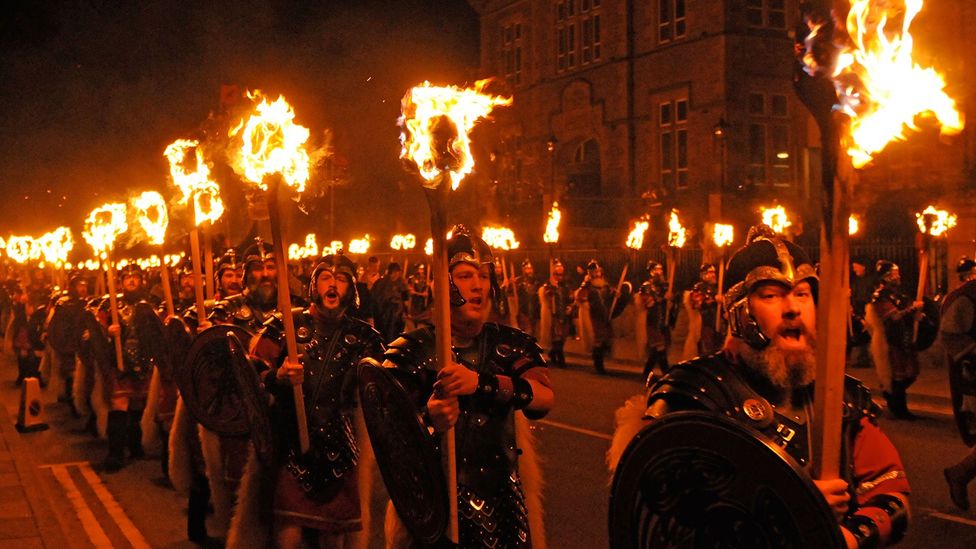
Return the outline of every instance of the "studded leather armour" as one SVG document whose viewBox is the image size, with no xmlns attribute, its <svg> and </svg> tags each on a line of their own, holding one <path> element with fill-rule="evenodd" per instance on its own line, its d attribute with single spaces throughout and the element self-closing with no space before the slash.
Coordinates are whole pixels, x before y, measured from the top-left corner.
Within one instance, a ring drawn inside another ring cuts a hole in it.
<svg viewBox="0 0 976 549">
<path fill-rule="evenodd" d="M 455 426 L 456 437 L 460 534 L 460 545 L 466 547 L 531 547 L 525 501 L 518 472 L 518 457 L 521 452 L 516 444 L 513 408 L 509 404 L 501 405 L 472 395 L 459 397 L 461 414 Z M 488 322 L 470 349 L 455 349 L 456 360 L 475 372 L 517 377 L 530 369 L 546 365 L 541 349 L 533 338 L 516 329 Z M 405 334 L 389 345 L 385 358 L 396 367 L 397 377 L 422 411 L 426 411 L 426 402 L 432 393 L 437 370 L 433 329 L 424 328 Z M 432 435 L 430 444 L 437 445 L 440 441 Z M 535 418 L 531 411 L 524 410 L 526 417 Z"/>
</svg>

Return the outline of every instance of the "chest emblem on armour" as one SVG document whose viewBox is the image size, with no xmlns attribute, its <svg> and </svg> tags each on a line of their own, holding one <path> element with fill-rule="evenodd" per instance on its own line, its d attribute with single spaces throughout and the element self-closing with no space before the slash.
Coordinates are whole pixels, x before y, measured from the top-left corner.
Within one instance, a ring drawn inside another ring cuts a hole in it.
<svg viewBox="0 0 976 549">
<path fill-rule="evenodd" d="M 744 401 L 742 407 L 744 412 L 751 420 L 758 421 L 765 419 L 766 415 L 766 411 L 759 400 L 750 398 Z"/>
</svg>

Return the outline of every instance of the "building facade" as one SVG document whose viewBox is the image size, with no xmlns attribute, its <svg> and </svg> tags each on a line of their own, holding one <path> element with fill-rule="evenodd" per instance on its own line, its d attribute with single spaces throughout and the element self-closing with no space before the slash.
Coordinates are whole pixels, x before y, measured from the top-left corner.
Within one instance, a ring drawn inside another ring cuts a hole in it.
<svg viewBox="0 0 976 549">
<path fill-rule="evenodd" d="M 664 228 L 662 213 L 675 206 L 691 228 L 709 221 L 733 222 L 741 227 L 756 222 L 758 207 L 778 202 L 797 214 L 799 231 L 812 226 L 819 214 L 820 148 L 817 127 L 793 91 L 794 60 L 792 30 L 800 19 L 796 0 L 469 0 L 481 20 L 481 75 L 500 78 L 515 96 L 513 108 L 497 112 L 494 128 L 499 145 L 494 154 L 493 189 L 502 211 L 490 213 L 519 219 L 540 218 L 552 200 L 558 200 L 576 244 L 621 245 L 629 220 L 648 212 L 652 214 L 652 237 Z M 870 192 L 857 193 L 862 203 L 875 193 L 904 187 L 907 161 L 916 180 L 923 173 L 927 189 L 959 186 L 967 179 L 973 140 L 959 139 L 951 147 L 932 139 L 921 139 L 878 161 L 861 176 Z M 973 19 L 971 8 L 941 6 L 933 16 L 958 27 Z M 960 29 L 932 51 L 972 51 L 972 39 Z M 965 90 L 973 89 L 964 75 L 965 56 L 950 53 L 955 60 L 946 79 L 958 74 Z M 524 230 L 541 234 L 534 225 Z"/>
</svg>

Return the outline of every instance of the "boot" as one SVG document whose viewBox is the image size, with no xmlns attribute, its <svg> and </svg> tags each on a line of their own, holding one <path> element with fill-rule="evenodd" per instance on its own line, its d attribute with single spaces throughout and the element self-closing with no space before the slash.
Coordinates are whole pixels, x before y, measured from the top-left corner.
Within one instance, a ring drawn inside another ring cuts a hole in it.
<svg viewBox="0 0 976 549">
<path fill-rule="evenodd" d="M 967 488 L 969 482 L 976 478 L 976 449 L 969 454 L 969 455 L 956 465 L 944 469 L 944 475 L 949 487 L 950 498 L 959 509 L 968 511 L 970 507 Z"/>
<path fill-rule="evenodd" d="M 187 516 L 187 536 L 190 541 L 196 543 L 206 543 L 208 539 L 206 528 L 206 518 L 210 496 L 210 491 L 208 482 L 206 477 L 201 475 L 197 475 L 192 479 L 189 494 Z"/>
<path fill-rule="evenodd" d="M 143 410 L 130 410 L 128 413 L 128 421 L 126 439 L 131 459 L 140 459 L 146 456 L 142 444 L 142 434 L 141 421 Z"/>
<path fill-rule="evenodd" d="M 161 471 L 163 479 L 169 484 L 169 473 L 168 469 L 169 451 L 168 447 L 169 433 L 168 431 L 160 427 L 159 431 L 162 440 L 160 462 L 161 460 Z"/>
<path fill-rule="evenodd" d="M 113 473 L 119 471 L 124 465 L 124 453 L 126 440 L 127 418 L 127 412 L 123 411 L 110 411 L 108 415 L 107 433 L 108 443 L 108 455 L 104 463 L 105 472 Z"/>
<path fill-rule="evenodd" d="M 891 402 L 891 410 L 895 419 L 910 421 L 916 420 L 919 417 L 910 412 L 907 406 L 907 389 L 913 380 L 906 380 L 904 381 L 894 381 L 892 385 Z"/>
<path fill-rule="evenodd" d="M 593 350 L 592 355 L 593 362 L 596 372 L 602 374 L 606 373 L 604 365 L 603 351 L 602 347 Z"/>
</svg>

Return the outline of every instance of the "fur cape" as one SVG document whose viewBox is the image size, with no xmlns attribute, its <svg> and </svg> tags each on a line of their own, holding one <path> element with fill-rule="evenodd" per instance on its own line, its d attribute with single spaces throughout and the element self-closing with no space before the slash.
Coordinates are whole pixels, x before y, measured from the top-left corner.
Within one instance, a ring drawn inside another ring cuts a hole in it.
<svg viewBox="0 0 976 549">
<path fill-rule="evenodd" d="M 620 408 L 615 411 L 615 428 L 610 447 L 606 454 L 606 461 L 610 474 L 610 481 L 612 482 L 613 475 L 624 452 L 631 441 L 648 423 L 643 419 L 647 407 L 645 394 L 631 396 Z"/>
<path fill-rule="evenodd" d="M 200 441 L 205 464 L 205 470 L 211 495 L 211 501 L 214 511 L 211 523 L 214 527 L 214 535 L 221 537 L 228 531 L 231 520 L 234 494 L 227 486 L 221 439 L 219 435 L 205 428 L 201 425 L 197 425 L 197 431 Z"/>
<path fill-rule="evenodd" d="M 141 442 L 145 451 L 149 453 L 158 453 L 163 442 L 160 435 L 160 430 L 155 419 L 158 411 L 159 397 L 161 389 L 161 381 L 159 368 L 153 368 L 147 400 L 140 422 L 142 434 L 142 438 Z"/>
<path fill-rule="evenodd" d="M 533 549 L 547 549 L 544 523 L 544 504 L 542 494 L 544 483 L 540 458 L 537 452 L 537 443 L 533 428 L 521 412 L 515 413 L 516 437 L 517 445 L 522 451 L 519 461 L 519 474 L 524 492 Z M 384 528 L 387 549 L 417 549 L 416 545 L 390 502 L 387 506 Z"/>
<path fill-rule="evenodd" d="M 168 471 L 171 483 L 180 495 L 188 496 L 193 476 L 193 459 L 190 447 L 189 437 L 197 435 L 181 397 L 177 401 L 175 416 L 169 435 Z"/>
<path fill-rule="evenodd" d="M 254 451 L 250 451 L 247 463 L 240 485 L 227 536 L 226 549 L 263 549 L 272 546 L 273 536 L 273 500 L 275 476 L 276 472 L 260 463 Z M 360 498 L 362 531 L 344 534 L 341 546 L 350 549 L 366 549 L 369 545 L 371 520 L 370 511 L 371 495 L 373 491 L 373 472 L 375 468 L 375 460 L 362 415 L 357 407 L 354 419 L 356 438 L 360 451 L 357 473 L 359 477 L 358 485 Z"/>
<path fill-rule="evenodd" d="M 873 303 L 869 303 L 865 310 L 865 325 L 871 337 L 870 344 L 870 354 L 875 367 L 879 385 L 881 392 L 888 392 L 890 388 L 890 381 L 892 377 L 889 349 L 883 320 L 877 312 Z"/>
<path fill-rule="evenodd" d="M 594 330 L 590 314 L 590 306 L 588 300 L 579 304 L 578 311 L 579 332 L 583 346 L 586 353 L 592 352 L 594 344 Z"/>
<path fill-rule="evenodd" d="M 552 300 L 546 297 L 545 284 L 539 287 L 537 292 L 540 302 L 540 317 L 538 335 L 538 343 L 543 350 L 548 350 L 551 348 L 552 332 Z"/>
<path fill-rule="evenodd" d="M 700 311 L 693 307 L 691 301 L 691 291 L 685 291 L 682 298 L 683 304 L 688 316 L 688 330 L 683 349 L 682 357 L 682 361 L 690 360 L 698 356 L 698 344 L 700 340 L 702 327 L 702 319 Z"/>
<path fill-rule="evenodd" d="M 110 407 L 102 374 L 93 360 L 89 361 L 78 360 L 76 366 L 76 372 L 73 382 L 73 397 L 76 410 L 83 416 L 94 414 L 99 437 L 105 438 L 107 430 L 107 418 Z"/>
</svg>

